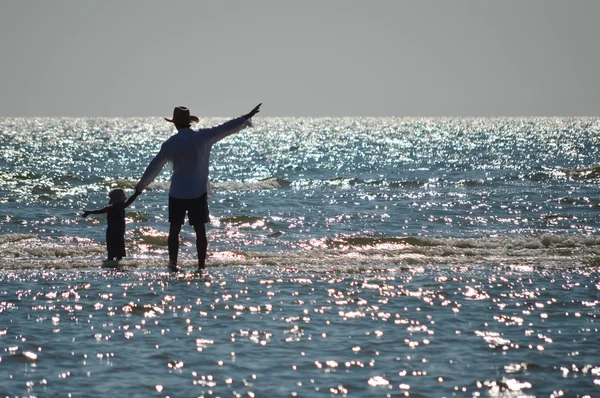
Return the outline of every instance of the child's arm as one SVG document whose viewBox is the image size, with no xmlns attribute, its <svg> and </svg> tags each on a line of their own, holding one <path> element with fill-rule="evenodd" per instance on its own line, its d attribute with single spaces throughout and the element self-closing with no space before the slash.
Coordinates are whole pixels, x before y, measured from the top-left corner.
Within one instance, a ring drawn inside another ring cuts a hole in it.
<svg viewBox="0 0 600 398">
<path fill-rule="evenodd" d="M 109 207 L 105 207 L 105 208 L 97 210 L 84 210 L 82 217 L 85 218 L 90 214 L 103 214 L 108 212 Z"/>
<path fill-rule="evenodd" d="M 141 192 L 136 190 L 134 194 L 130 197 L 128 199 L 125 203 L 125 208 L 129 206 L 130 204 L 134 202 L 137 197 L 138 197 Z"/>
</svg>

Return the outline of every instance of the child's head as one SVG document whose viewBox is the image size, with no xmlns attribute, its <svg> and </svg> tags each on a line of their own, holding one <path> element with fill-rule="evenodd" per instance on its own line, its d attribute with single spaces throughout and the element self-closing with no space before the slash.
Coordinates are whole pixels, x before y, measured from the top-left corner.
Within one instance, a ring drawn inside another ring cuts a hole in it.
<svg viewBox="0 0 600 398">
<path fill-rule="evenodd" d="M 122 203 L 126 201 L 126 196 L 123 190 L 121 189 L 114 189 L 109 193 L 109 197 L 110 199 L 109 204 L 118 203 Z"/>
</svg>

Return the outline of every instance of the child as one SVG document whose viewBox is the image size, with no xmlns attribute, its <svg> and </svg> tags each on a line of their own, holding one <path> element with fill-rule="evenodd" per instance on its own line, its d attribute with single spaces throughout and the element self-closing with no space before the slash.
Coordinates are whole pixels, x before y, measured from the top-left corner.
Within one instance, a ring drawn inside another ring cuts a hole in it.
<svg viewBox="0 0 600 398">
<path fill-rule="evenodd" d="M 106 240 L 108 257 L 106 261 L 113 262 L 116 260 L 118 262 L 126 255 L 125 250 L 125 242 L 124 238 L 125 230 L 125 208 L 129 206 L 138 196 L 140 192 L 135 192 L 128 200 L 122 189 L 114 189 L 109 194 L 110 201 L 108 206 L 98 210 L 84 210 L 82 217 L 86 218 L 90 214 L 107 214 L 107 221 Z"/>
</svg>

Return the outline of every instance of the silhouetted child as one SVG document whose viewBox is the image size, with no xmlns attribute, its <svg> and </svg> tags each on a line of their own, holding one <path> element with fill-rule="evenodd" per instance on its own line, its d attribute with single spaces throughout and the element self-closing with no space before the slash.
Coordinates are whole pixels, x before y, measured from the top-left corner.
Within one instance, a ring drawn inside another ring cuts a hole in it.
<svg viewBox="0 0 600 398">
<path fill-rule="evenodd" d="M 120 261 L 126 255 L 125 250 L 125 208 L 129 206 L 138 196 L 140 192 L 135 192 L 128 200 L 122 189 L 114 189 L 109 194 L 110 201 L 108 206 L 98 210 L 84 210 L 82 217 L 86 218 L 90 214 L 107 214 L 107 223 L 106 238 L 108 261 Z"/>
</svg>

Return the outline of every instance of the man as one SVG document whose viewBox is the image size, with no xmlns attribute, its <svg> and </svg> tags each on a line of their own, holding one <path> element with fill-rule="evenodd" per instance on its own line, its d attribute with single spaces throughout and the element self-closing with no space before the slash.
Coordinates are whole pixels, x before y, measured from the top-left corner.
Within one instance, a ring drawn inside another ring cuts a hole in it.
<svg viewBox="0 0 600 398">
<path fill-rule="evenodd" d="M 168 239 L 169 269 L 176 271 L 179 247 L 179 235 L 187 212 L 190 225 L 195 228 L 199 270 L 204 270 L 206 260 L 208 241 L 207 242 L 205 223 L 209 222 L 209 214 L 207 196 L 210 152 L 214 143 L 247 127 L 252 126 L 250 119 L 259 112 L 261 103 L 247 114 L 212 128 L 196 130 L 191 130 L 191 124 L 200 121 L 197 117 L 191 116 L 188 107 L 175 107 L 173 114 L 173 119 L 164 119 L 174 124 L 178 132 L 163 143 L 159 152 L 148 166 L 136 187 L 136 192 L 142 192 L 156 177 L 167 162 L 172 163 L 172 173 L 169 197 L 169 220 L 170 226 Z"/>
</svg>

